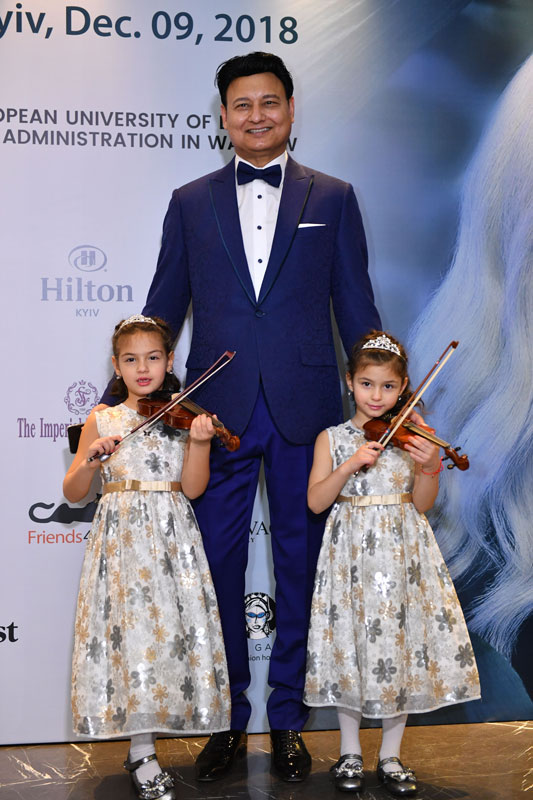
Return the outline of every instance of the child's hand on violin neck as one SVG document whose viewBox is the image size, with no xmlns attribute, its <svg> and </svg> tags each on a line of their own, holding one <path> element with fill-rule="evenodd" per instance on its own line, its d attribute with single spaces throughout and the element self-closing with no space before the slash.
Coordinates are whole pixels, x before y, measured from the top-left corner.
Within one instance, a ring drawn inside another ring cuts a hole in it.
<svg viewBox="0 0 533 800">
<path fill-rule="evenodd" d="M 204 442 L 209 442 L 215 434 L 215 430 L 211 418 L 205 414 L 200 414 L 192 420 L 189 437 L 190 436 L 191 441 L 199 443 Z"/>
<path fill-rule="evenodd" d="M 104 454 L 111 454 L 116 450 L 122 438 L 123 437 L 117 435 L 99 438 L 92 442 L 88 449 L 87 456 L 88 460 L 91 458 L 95 460 L 89 462 L 89 466 L 95 469 L 99 467 L 100 465 L 98 458 Z"/>
<path fill-rule="evenodd" d="M 438 470 L 440 465 L 439 447 L 427 439 L 417 435 L 410 437 L 409 442 L 404 445 L 406 450 L 408 451 L 413 460 L 428 472 Z"/>
</svg>

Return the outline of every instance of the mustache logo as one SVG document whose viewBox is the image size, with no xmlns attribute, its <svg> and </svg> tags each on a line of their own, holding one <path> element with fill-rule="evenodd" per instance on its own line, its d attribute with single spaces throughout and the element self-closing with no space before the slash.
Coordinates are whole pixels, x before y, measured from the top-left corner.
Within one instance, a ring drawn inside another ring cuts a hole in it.
<svg viewBox="0 0 533 800">
<path fill-rule="evenodd" d="M 91 522 L 96 511 L 97 505 L 101 495 L 97 494 L 96 498 L 81 508 L 75 508 L 71 507 L 66 503 L 61 503 L 48 517 L 40 516 L 36 516 L 35 513 L 38 509 L 48 510 L 54 508 L 55 503 L 47 504 L 43 502 L 34 503 L 29 510 L 29 516 L 32 521 L 39 523 L 57 522 L 69 524 L 75 521 L 84 522 Z"/>
</svg>

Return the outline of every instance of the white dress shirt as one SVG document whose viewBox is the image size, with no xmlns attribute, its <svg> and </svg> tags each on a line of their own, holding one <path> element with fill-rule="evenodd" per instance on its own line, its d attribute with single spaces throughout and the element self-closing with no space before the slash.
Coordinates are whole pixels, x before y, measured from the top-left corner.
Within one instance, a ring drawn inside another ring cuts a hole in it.
<svg viewBox="0 0 533 800">
<path fill-rule="evenodd" d="M 245 184 L 240 185 L 236 183 L 237 198 L 240 223 L 246 257 L 256 296 L 258 299 L 261 286 L 268 262 L 275 230 L 283 185 L 287 156 L 285 152 L 264 166 L 280 165 L 282 173 L 282 179 L 279 187 L 274 187 L 260 179 L 255 179 Z M 237 155 L 235 161 L 235 170 L 240 162 L 249 163 Z"/>
</svg>

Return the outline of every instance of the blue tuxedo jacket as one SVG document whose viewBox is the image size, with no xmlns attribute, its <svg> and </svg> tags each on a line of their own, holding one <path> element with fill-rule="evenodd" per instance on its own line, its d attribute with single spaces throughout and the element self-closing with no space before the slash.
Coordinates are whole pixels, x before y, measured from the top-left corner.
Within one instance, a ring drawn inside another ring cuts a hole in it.
<svg viewBox="0 0 533 800">
<path fill-rule="evenodd" d="M 260 380 L 272 415 L 282 435 L 295 444 L 310 444 L 322 429 L 341 421 L 342 408 L 331 320 L 330 300 L 346 351 L 368 329 L 381 327 L 367 270 L 367 252 L 363 224 L 351 185 L 307 168 L 288 158 L 274 239 L 259 298 L 255 297 L 243 246 L 236 195 L 234 162 L 174 191 L 164 223 L 161 251 L 144 313 L 163 317 L 178 333 L 192 299 L 193 331 L 190 353 L 187 361 L 188 383 L 210 366 L 225 350 L 236 350 L 234 361 L 192 395 L 194 400 L 221 418 L 226 426 L 241 435 L 255 406 Z"/>
</svg>

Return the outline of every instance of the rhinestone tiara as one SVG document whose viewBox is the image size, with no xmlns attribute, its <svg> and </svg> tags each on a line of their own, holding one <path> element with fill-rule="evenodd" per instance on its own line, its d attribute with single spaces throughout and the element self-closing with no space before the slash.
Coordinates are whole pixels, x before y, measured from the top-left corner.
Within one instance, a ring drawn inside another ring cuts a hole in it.
<svg viewBox="0 0 533 800">
<path fill-rule="evenodd" d="M 157 326 L 157 323 L 151 318 L 145 316 L 141 314 L 135 314 L 124 320 L 121 324 L 117 332 L 118 333 L 124 326 L 135 323 L 145 323 L 155 325 Z"/>
<path fill-rule="evenodd" d="M 401 358 L 403 358 L 399 348 L 389 337 L 383 334 L 378 337 L 367 342 L 363 345 L 361 349 L 380 349 L 389 351 L 397 355 Z"/>
</svg>

